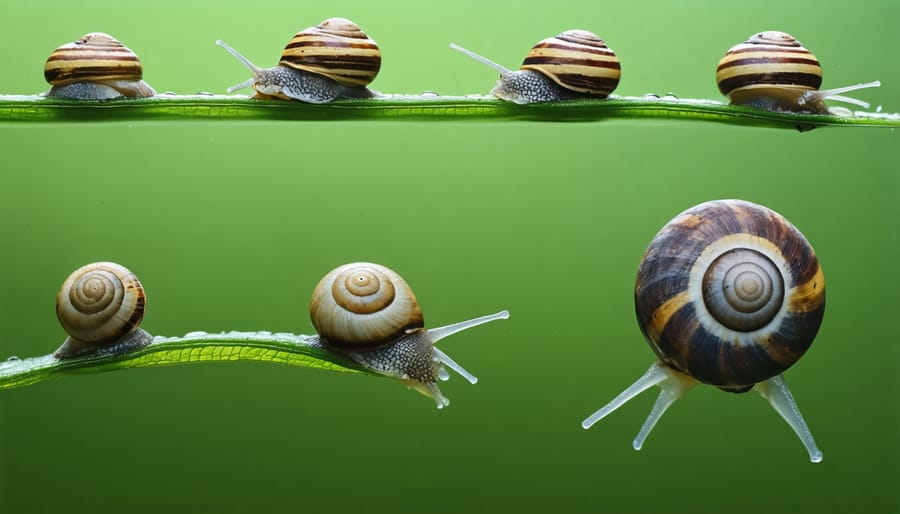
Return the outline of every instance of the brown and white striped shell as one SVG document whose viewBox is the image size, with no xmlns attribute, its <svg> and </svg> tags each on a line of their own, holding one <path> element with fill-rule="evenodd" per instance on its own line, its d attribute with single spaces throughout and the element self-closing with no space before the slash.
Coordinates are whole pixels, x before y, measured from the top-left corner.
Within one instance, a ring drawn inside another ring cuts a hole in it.
<svg viewBox="0 0 900 514">
<path fill-rule="evenodd" d="M 65 280 L 57 296 L 56 307 L 57 316 L 61 325 L 70 336 L 66 343 L 56 352 L 57 356 L 67 357 L 115 344 L 137 329 L 144 315 L 146 300 L 144 290 L 136 275 L 123 266 L 110 262 L 96 262 L 77 269 Z"/>
<path fill-rule="evenodd" d="M 112 36 L 102 33 L 94 32 L 56 49 L 45 62 L 44 71 L 45 80 L 53 86 L 48 96 L 90 100 L 99 100 L 120 97 L 149 97 L 156 93 L 152 88 L 142 81 L 142 65 L 136 54 Z"/>
<path fill-rule="evenodd" d="M 404 335 L 424 328 L 424 319 L 413 292 L 405 281 L 396 273 L 387 267 L 376 264 L 362 262 L 343 265 L 333 270 L 323 277 L 313 292 L 310 304 L 310 316 L 317 333 L 323 338 L 325 345 L 344 350 L 368 351 L 377 349 L 388 345 Z"/>
<path fill-rule="evenodd" d="M 639 324 L 646 339 L 661 361 L 701 382 L 732 391 L 741 392 L 788 369 L 806 352 L 815 337 L 823 318 L 825 303 L 824 277 L 813 249 L 801 233 L 786 219 L 766 207 L 739 200 L 724 200 L 704 203 L 683 212 L 663 227 L 650 244 L 640 265 L 635 286 L 635 305 Z"/>
<path fill-rule="evenodd" d="M 289 42 L 282 53 L 279 64 L 327 77 L 345 86 L 366 86 L 374 80 L 381 67 L 381 53 L 377 43 L 370 38 L 353 22 L 344 18 L 330 18 L 313 27 L 298 32 Z"/>
<path fill-rule="evenodd" d="M 599 36 L 589 31 L 574 29 L 560 33 L 556 36 L 539 41 L 529 52 L 519 69 L 537 71 L 549 78 L 562 87 L 575 92 L 598 97 L 607 97 L 618 85 L 621 74 L 620 63 L 616 55 Z"/>
</svg>

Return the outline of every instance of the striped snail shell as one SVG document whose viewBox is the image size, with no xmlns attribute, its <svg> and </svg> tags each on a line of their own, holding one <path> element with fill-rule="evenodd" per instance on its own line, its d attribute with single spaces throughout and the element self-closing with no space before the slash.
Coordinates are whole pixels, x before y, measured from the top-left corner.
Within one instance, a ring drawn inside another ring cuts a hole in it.
<svg viewBox="0 0 900 514">
<path fill-rule="evenodd" d="M 735 392 L 748 391 L 753 385 L 783 372 L 796 362 L 811 345 L 823 318 L 825 303 L 825 287 L 823 275 L 814 251 L 802 234 L 788 221 L 773 211 L 748 202 L 731 200 L 704 203 L 681 214 L 665 226 L 649 245 L 638 272 L 635 289 L 635 305 L 640 328 L 656 354 L 665 364 L 702 382 Z"/>
<path fill-rule="evenodd" d="M 82 100 L 104 100 L 125 97 L 136 97 L 141 98 L 153 96 L 156 92 L 142 80 L 142 65 L 136 54 L 113 37 L 107 34 L 96 32 L 90 33 L 75 41 L 57 48 L 46 61 L 44 68 L 45 80 L 53 86 L 46 96 Z"/>
<path fill-rule="evenodd" d="M 591 97 L 605 98 L 617 87 L 621 74 L 620 63 L 616 55 L 599 36 L 586 30 L 572 29 L 539 42 L 528 52 L 519 71 L 511 71 L 481 56 L 452 43 L 451 47 L 499 71 L 502 76 L 491 93 L 499 98 L 520 104 Z"/>
<path fill-rule="evenodd" d="M 381 67 L 381 54 L 378 45 L 353 22 L 343 18 L 330 18 L 313 27 L 298 32 L 288 43 L 282 53 L 278 66 L 261 70 L 221 40 L 217 42 L 249 68 L 254 77 L 228 89 L 229 93 L 252 85 L 256 92 L 252 98 L 267 99 L 276 98 L 285 100 L 294 99 L 312 103 L 325 103 L 340 98 L 370 98 L 378 94 L 366 87 L 374 80 Z"/>
<path fill-rule="evenodd" d="M 766 31 L 751 36 L 748 40 L 729 49 L 719 63 L 716 74 L 719 91 L 729 98 L 732 104 L 749 106 L 774 111 L 820 114 L 828 114 L 829 110 L 824 102 L 826 98 L 858 105 L 868 109 L 869 103 L 841 95 L 847 92 L 881 85 L 878 81 L 841 88 L 819 91 L 822 81 L 822 68 L 817 58 L 797 40 L 786 32 Z"/>
<path fill-rule="evenodd" d="M 149 343 L 150 335 L 138 328 L 143 316 L 146 302 L 144 290 L 136 275 L 121 265 L 110 262 L 98 262 L 83 266 L 72 273 L 64 282 L 57 296 L 56 309 L 60 323 L 69 336 L 66 341 L 54 354 L 57 358 L 66 358 L 114 347 L 116 352 L 143 346 Z"/>
<path fill-rule="evenodd" d="M 635 306 L 640 329 L 659 359 L 644 376 L 611 403 L 584 421 L 585 429 L 653 384 L 661 387 L 660 399 L 635 441 L 637 450 L 664 410 L 691 386 L 701 382 L 732 392 L 745 392 L 755 387 L 783 415 L 807 447 L 813 462 L 822 458 L 781 375 L 809 349 L 823 319 L 825 303 L 825 279 L 812 247 L 801 233 L 783 217 L 768 208 L 738 199 L 706 202 L 685 211 L 664 226 L 650 244 L 639 267 L 635 289 Z"/>
<path fill-rule="evenodd" d="M 434 346 L 439 340 L 460 331 L 498 319 L 507 319 L 507 311 L 437 328 L 425 330 L 423 316 L 413 293 L 403 278 L 387 267 L 373 263 L 359 262 L 340 266 L 323 277 L 313 292 L 310 304 L 310 317 L 324 347 L 344 354 L 366 368 L 387 376 L 399 379 L 406 385 L 434 399 L 439 409 L 450 403 L 441 393 L 435 382 L 450 378 L 443 366 L 449 367 L 474 384 L 478 380 L 445 354 Z"/>
</svg>

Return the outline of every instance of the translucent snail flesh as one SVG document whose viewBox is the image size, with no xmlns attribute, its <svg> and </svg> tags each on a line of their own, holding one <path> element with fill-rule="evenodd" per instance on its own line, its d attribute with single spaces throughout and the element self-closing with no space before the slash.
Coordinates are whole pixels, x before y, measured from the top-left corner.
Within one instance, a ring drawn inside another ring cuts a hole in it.
<svg viewBox="0 0 900 514">
<path fill-rule="evenodd" d="M 825 304 L 825 282 L 816 255 L 804 236 L 785 218 L 765 207 L 740 200 L 724 200 L 704 203 L 687 210 L 665 225 L 650 243 L 639 268 L 635 289 L 635 306 L 640 329 L 659 359 L 641 378 L 607 405 L 582 422 L 586 429 L 646 389 L 658 384 L 662 390 L 649 416 L 633 443 L 637 450 L 666 409 L 691 387 L 702 382 L 737 394 L 755 388 L 789 424 L 806 447 L 813 463 L 823 458 L 781 374 L 806 352 L 816 335 L 823 317 Z"/>
<path fill-rule="evenodd" d="M 136 54 L 113 37 L 107 34 L 97 32 L 86 35 L 74 42 L 66 44 L 56 49 L 47 60 L 44 67 L 45 80 L 53 86 L 46 96 L 82 100 L 106 100 L 124 97 L 141 98 L 153 96 L 156 92 L 142 80 L 142 65 Z"/>
<path fill-rule="evenodd" d="M 378 96 L 378 93 L 366 87 L 374 80 L 381 67 L 381 53 L 378 45 L 353 22 L 343 18 L 330 18 L 313 27 L 300 31 L 290 40 L 282 53 L 278 66 L 266 69 L 259 68 L 221 40 L 216 42 L 239 60 L 252 71 L 253 78 L 227 89 L 229 93 L 252 86 L 256 92 L 252 98 L 265 99 L 294 99 L 311 103 L 325 103 L 341 98 L 367 98 Z"/>
<path fill-rule="evenodd" d="M 425 329 L 423 316 L 414 295 L 406 282 L 391 269 L 377 264 L 360 262 L 343 265 L 329 272 L 315 288 L 310 303 L 310 317 L 323 346 L 346 355 L 367 368 L 382 374 L 399 379 L 406 385 L 434 399 L 439 409 L 449 403 L 436 385 L 437 380 L 447 380 L 448 376 L 442 365 L 449 367 L 474 384 L 478 380 L 434 346 L 439 340 L 463 330 L 495 320 L 509 318 L 506 311 L 438 328 Z"/>
<path fill-rule="evenodd" d="M 538 42 L 526 55 L 520 70 L 512 71 L 488 59 L 452 43 L 451 47 L 499 71 L 502 76 L 490 93 L 499 98 L 519 104 L 586 98 L 605 98 L 617 87 L 622 71 L 617 56 L 600 37 L 590 31 L 573 29 Z"/>
<path fill-rule="evenodd" d="M 138 278 L 124 266 L 110 262 L 98 262 L 83 266 L 72 273 L 64 282 L 57 297 L 56 308 L 58 320 L 69 335 L 63 345 L 53 353 L 58 358 L 69 358 L 96 352 L 115 353 L 133 350 L 148 344 L 153 337 L 138 327 L 143 317 L 146 301 L 144 290 Z"/>
<path fill-rule="evenodd" d="M 786 32 L 767 31 L 753 35 L 746 41 L 730 48 L 719 62 L 716 75 L 719 90 L 735 105 L 745 105 L 768 110 L 800 113 L 829 114 L 829 110 L 823 100 L 830 99 L 858 105 L 868 109 L 869 103 L 841 95 L 845 93 L 859 89 L 881 86 L 878 81 L 835 89 L 819 90 L 822 80 L 822 71 L 818 59 L 798 41 Z"/>
</svg>

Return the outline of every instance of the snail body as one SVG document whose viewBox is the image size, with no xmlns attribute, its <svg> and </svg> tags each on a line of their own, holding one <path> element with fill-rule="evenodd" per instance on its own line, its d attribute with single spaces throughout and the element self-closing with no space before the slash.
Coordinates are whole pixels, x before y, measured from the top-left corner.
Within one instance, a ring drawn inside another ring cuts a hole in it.
<svg viewBox="0 0 900 514">
<path fill-rule="evenodd" d="M 825 298 L 824 277 L 815 254 L 805 237 L 785 218 L 765 207 L 740 200 L 724 200 L 704 203 L 687 210 L 665 225 L 651 242 L 639 267 L 635 289 L 635 306 L 639 327 L 658 359 L 645 375 L 611 402 L 583 422 L 586 429 L 641 392 L 654 385 L 661 386 L 660 397 L 633 444 L 638 450 L 662 413 L 688 389 L 701 382 L 736 394 L 756 388 L 787 421 L 804 443 L 814 463 L 822 457 L 781 375 L 794 364 L 811 346 L 824 316 Z"/>
<path fill-rule="evenodd" d="M 746 41 L 730 48 L 719 62 L 716 75 L 718 86 L 721 93 L 729 98 L 732 104 L 749 106 L 773 111 L 818 114 L 829 114 L 829 110 L 824 101 L 828 99 L 854 104 L 866 108 L 870 107 L 867 102 L 843 96 L 844 93 L 860 89 L 881 86 L 878 81 L 835 89 L 819 90 L 822 82 L 822 69 L 818 59 L 796 39 L 787 33 L 775 31 L 767 31 L 753 35 Z"/>
<path fill-rule="evenodd" d="M 519 70 L 512 71 L 484 57 L 451 43 L 451 47 L 497 70 L 502 76 L 490 93 L 499 98 L 519 104 L 566 100 L 581 98 L 605 98 L 617 87 L 622 71 L 617 56 L 600 37 L 590 31 L 573 29 L 538 42 L 527 54 Z"/>
<path fill-rule="evenodd" d="M 454 370 L 474 384 L 478 380 L 433 345 L 441 339 L 460 331 L 488 322 L 509 317 L 506 311 L 438 328 L 425 329 L 423 316 L 415 297 L 405 280 L 392 270 L 377 264 L 361 262 L 343 265 L 333 270 L 323 277 L 313 292 L 310 303 L 310 317 L 324 348 L 344 354 L 363 366 L 379 373 L 399 379 L 406 385 L 434 399 L 439 409 L 450 403 L 441 393 L 435 382 L 449 378 L 443 364 Z"/>
<path fill-rule="evenodd" d="M 288 43 L 282 53 L 278 66 L 266 69 L 259 68 L 221 40 L 215 42 L 224 48 L 251 70 L 253 78 L 227 89 L 229 93 L 252 86 L 255 91 L 253 98 L 268 99 L 298 100 L 311 103 L 325 103 L 341 98 L 367 98 L 378 96 L 378 93 L 366 87 L 374 80 L 381 66 L 381 54 L 378 45 L 354 23 L 344 18 L 330 18 L 313 27 L 298 32 Z"/>
<path fill-rule="evenodd" d="M 53 86 L 46 95 L 50 97 L 84 100 L 106 100 L 124 97 L 133 98 L 141 98 L 153 96 L 156 92 L 142 80 L 142 65 L 136 54 L 111 35 L 95 32 L 86 35 L 74 42 L 66 44 L 56 49 L 47 60 L 44 67 L 45 80 Z"/>
<path fill-rule="evenodd" d="M 138 327 L 144 315 L 146 300 L 144 290 L 136 275 L 121 265 L 110 262 L 98 262 L 83 266 L 72 273 L 64 282 L 57 297 L 56 308 L 58 320 L 69 336 L 60 348 L 53 353 L 56 358 L 70 358 L 89 353 L 104 351 L 116 353 L 135 349 L 149 344 L 152 337 Z"/>
</svg>

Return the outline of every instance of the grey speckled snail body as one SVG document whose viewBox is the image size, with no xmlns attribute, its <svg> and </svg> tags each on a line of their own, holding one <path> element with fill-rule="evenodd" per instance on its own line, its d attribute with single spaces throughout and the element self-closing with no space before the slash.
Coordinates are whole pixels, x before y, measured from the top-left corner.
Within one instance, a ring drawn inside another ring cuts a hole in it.
<svg viewBox="0 0 900 514">
<path fill-rule="evenodd" d="M 96 32 L 87 34 L 75 42 L 66 44 L 56 49 L 47 60 L 44 67 L 45 80 L 53 86 L 46 96 L 81 100 L 106 100 L 124 97 L 139 98 L 154 96 L 155 91 L 142 80 L 142 65 L 136 54 L 110 35 Z"/>
<path fill-rule="evenodd" d="M 509 317 L 506 311 L 439 328 L 425 329 L 423 316 L 414 295 L 406 282 L 392 270 L 377 264 L 360 262 L 343 265 L 333 270 L 323 277 L 313 292 L 310 304 L 310 317 L 324 347 L 346 355 L 367 368 L 382 374 L 399 379 L 406 385 L 434 399 L 439 409 L 449 403 L 436 385 L 437 380 L 447 380 L 448 376 L 442 365 L 449 367 L 474 384 L 478 380 L 433 345 L 441 339 L 458 332 L 484 323 Z"/>
<path fill-rule="evenodd" d="M 54 352 L 54 356 L 62 359 L 97 353 L 113 354 L 133 350 L 147 345 L 153 337 L 138 327 L 143 317 L 146 300 L 144 290 L 137 277 L 125 267 L 111 262 L 98 262 L 83 266 L 72 273 L 64 282 L 57 297 L 56 308 L 58 319 L 69 336 L 60 348 Z"/>
<path fill-rule="evenodd" d="M 584 30 L 572 29 L 538 42 L 526 55 L 520 70 L 512 71 L 488 59 L 452 43 L 451 47 L 497 70 L 502 76 L 490 94 L 505 100 L 520 104 L 586 98 L 605 98 L 617 87 L 621 74 L 620 63 L 615 53 L 594 33 Z"/>
<path fill-rule="evenodd" d="M 658 384 L 662 391 L 633 445 L 637 450 L 666 409 L 688 389 L 700 382 L 732 392 L 745 392 L 754 387 L 790 425 L 805 445 L 813 463 L 823 458 L 781 374 L 798 360 L 810 346 L 822 321 L 825 304 L 825 281 L 813 249 L 801 233 L 782 216 L 762 206 L 739 200 L 705 202 L 684 212 L 665 225 L 649 245 L 639 268 L 635 289 L 635 307 L 640 328 L 659 360 L 635 383 L 581 424 L 586 429 L 643 391 Z"/>
<path fill-rule="evenodd" d="M 859 89 L 881 86 L 878 81 L 835 89 L 819 90 L 822 80 L 822 70 L 818 59 L 798 41 L 786 32 L 766 31 L 751 36 L 748 40 L 729 49 L 718 65 L 716 76 L 719 89 L 733 104 L 750 106 L 773 111 L 819 114 L 830 114 L 823 100 L 830 99 L 858 105 L 868 109 L 869 103 L 841 95 L 845 93 Z"/>
<path fill-rule="evenodd" d="M 227 89 L 229 93 L 251 86 L 256 90 L 253 99 L 293 99 L 311 103 L 326 103 L 341 98 L 374 98 L 378 93 L 366 87 L 374 80 L 381 66 L 381 55 L 378 45 L 363 32 L 355 23 L 343 18 L 330 18 L 313 27 L 300 31 L 290 40 L 282 53 L 278 66 L 266 69 L 258 68 L 235 50 L 220 40 L 216 42 L 243 63 L 253 74 L 253 78 Z"/>
</svg>

